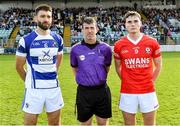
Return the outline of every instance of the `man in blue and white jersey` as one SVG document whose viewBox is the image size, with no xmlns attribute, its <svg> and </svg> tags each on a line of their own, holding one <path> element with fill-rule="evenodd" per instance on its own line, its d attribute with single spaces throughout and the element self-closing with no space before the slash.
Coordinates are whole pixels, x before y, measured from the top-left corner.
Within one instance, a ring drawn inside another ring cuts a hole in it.
<svg viewBox="0 0 180 126">
<path fill-rule="evenodd" d="M 60 87 L 59 86 L 58 76 L 57 72 L 61 62 L 63 51 L 63 41 L 61 37 L 53 33 L 49 29 L 52 22 L 52 9 L 49 5 L 41 4 L 36 8 L 35 12 L 36 14 L 34 18 L 37 23 L 37 29 L 29 34 L 25 36 L 20 39 L 16 54 L 16 69 L 21 78 L 25 83 L 25 94 L 22 108 L 24 112 L 24 125 L 37 125 L 38 114 L 42 113 L 43 107 L 47 111 L 48 123 L 50 125 L 59 125 L 60 119 L 60 110 L 64 105 Z M 27 68 L 25 71 L 24 66 L 27 63 Z"/>
</svg>

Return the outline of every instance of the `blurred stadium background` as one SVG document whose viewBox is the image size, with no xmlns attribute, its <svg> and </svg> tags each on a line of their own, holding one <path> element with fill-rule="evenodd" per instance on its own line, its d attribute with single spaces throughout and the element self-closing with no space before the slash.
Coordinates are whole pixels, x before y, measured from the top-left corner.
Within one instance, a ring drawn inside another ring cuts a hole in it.
<svg viewBox="0 0 180 126">
<path fill-rule="evenodd" d="M 99 30 L 98 35 L 99 39 L 106 42 L 112 46 L 116 40 L 127 34 L 126 30 L 123 23 L 123 15 L 129 10 L 137 10 L 141 14 L 143 22 L 142 31 L 144 34 L 148 34 L 157 39 L 162 46 L 163 51 L 175 51 L 180 50 L 178 45 L 180 45 L 180 0 L 53 0 L 49 1 L 39 0 L 1 0 L 0 3 L 0 53 L 15 53 L 16 47 L 20 38 L 22 36 L 27 34 L 36 28 L 36 24 L 33 20 L 34 9 L 38 4 L 43 3 L 47 3 L 53 7 L 53 16 L 54 20 L 52 25 L 51 30 L 59 34 L 63 37 L 65 47 L 69 47 L 75 43 L 82 40 L 81 25 L 81 19 L 85 16 L 92 16 L 97 19 Z M 163 46 L 165 45 L 174 45 L 176 46 Z M 167 50 L 167 47 L 171 48 L 169 49 Z M 65 52 L 68 48 L 65 48 Z"/>
<path fill-rule="evenodd" d="M 27 34 L 36 28 L 36 24 L 33 20 L 34 9 L 38 4 L 45 3 L 51 5 L 53 8 L 53 16 L 54 20 L 51 29 L 54 32 L 59 34 L 63 37 L 65 46 L 64 53 L 69 52 L 72 45 L 82 40 L 81 25 L 81 19 L 85 16 L 92 16 L 96 18 L 98 23 L 98 26 L 100 30 L 97 34 L 99 39 L 107 43 L 113 47 L 114 42 L 123 36 L 127 34 L 126 30 L 123 23 L 123 15 L 129 10 L 136 10 L 141 14 L 143 22 L 142 32 L 156 38 L 161 45 L 161 48 L 163 52 L 163 69 L 156 86 L 158 96 L 161 108 L 158 110 L 157 121 L 157 125 L 180 125 L 180 88 L 179 86 L 180 78 L 179 74 L 180 64 L 180 0 L 50 0 L 52 1 L 44 0 L 0 0 L 0 55 L 0 80 L 0 125 L 23 125 L 23 114 L 21 110 L 21 102 L 23 98 L 23 91 L 24 89 L 22 80 L 20 79 L 15 70 L 15 53 L 18 42 L 21 37 Z M 59 77 L 65 103 L 62 114 L 62 125 L 75 125 L 79 124 L 76 120 L 76 118 L 73 113 L 74 111 L 75 96 L 76 90 L 76 85 L 69 63 L 69 54 L 65 54 L 61 68 L 59 73 Z M 111 125 L 123 125 L 123 118 L 118 108 L 119 92 L 119 85 L 120 81 L 116 75 L 114 68 L 114 64 L 112 62 L 112 67 L 109 75 L 108 80 L 112 93 L 112 102 L 113 116 L 108 123 Z M 43 125 L 47 124 L 46 116 L 45 113 L 39 116 L 38 124 Z M 144 124 L 140 117 L 142 115 L 138 115 L 137 118 L 138 125 Z M 4 54 L 13 54 L 11 55 L 2 55 Z"/>
</svg>

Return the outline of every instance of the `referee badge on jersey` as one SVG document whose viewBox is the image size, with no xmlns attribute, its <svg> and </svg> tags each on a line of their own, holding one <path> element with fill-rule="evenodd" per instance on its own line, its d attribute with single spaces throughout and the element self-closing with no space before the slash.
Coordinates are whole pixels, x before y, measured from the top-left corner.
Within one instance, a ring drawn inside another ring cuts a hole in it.
<svg viewBox="0 0 180 126">
<path fill-rule="evenodd" d="M 150 54 L 151 50 L 149 47 L 145 47 L 147 48 L 145 50 L 147 54 Z"/>
<path fill-rule="evenodd" d="M 84 55 L 80 55 L 79 58 L 81 61 L 85 60 L 85 56 Z"/>
</svg>

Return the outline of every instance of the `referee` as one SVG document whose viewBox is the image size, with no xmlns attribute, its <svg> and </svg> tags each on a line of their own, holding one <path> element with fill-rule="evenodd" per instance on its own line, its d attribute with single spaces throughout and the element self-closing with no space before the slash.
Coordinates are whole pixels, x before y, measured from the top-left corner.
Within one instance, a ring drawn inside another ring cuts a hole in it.
<svg viewBox="0 0 180 126">
<path fill-rule="evenodd" d="M 70 55 L 70 61 L 73 71 L 75 75 L 76 81 L 78 85 L 77 90 L 76 100 L 77 108 L 77 118 L 80 122 L 81 125 L 91 125 L 92 123 L 92 119 L 93 115 L 96 115 L 97 125 L 107 125 L 108 119 L 112 116 L 111 103 L 111 95 L 110 90 L 106 83 L 107 77 L 111 63 L 112 57 L 112 52 L 110 46 L 103 42 L 98 41 L 96 35 L 98 31 L 97 23 L 96 22 L 94 18 L 90 17 L 85 17 L 82 23 L 83 40 L 73 46 Z"/>
</svg>

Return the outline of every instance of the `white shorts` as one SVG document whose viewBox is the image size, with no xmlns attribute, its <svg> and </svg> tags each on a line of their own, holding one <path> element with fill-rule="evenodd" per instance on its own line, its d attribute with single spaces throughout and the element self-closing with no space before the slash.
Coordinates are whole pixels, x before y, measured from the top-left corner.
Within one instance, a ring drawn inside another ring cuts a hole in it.
<svg viewBox="0 0 180 126">
<path fill-rule="evenodd" d="M 36 114 L 40 114 L 45 107 L 46 112 L 52 112 L 61 109 L 64 105 L 63 99 L 62 96 L 60 87 L 56 88 L 48 89 L 26 89 L 25 91 L 24 100 L 22 106 L 23 111 L 29 113 Z"/>
<path fill-rule="evenodd" d="M 151 92 L 153 93 L 139 94 L 131 94 L 121 93 L 120 101 L 119 103 L 119 107 L 122 111 L 130 113 L 137 113 L 139 111 L 143 113 L 147 113 L 155 110 L 159 108 L 158 100 L 155 92 Z"/>
</svg>

